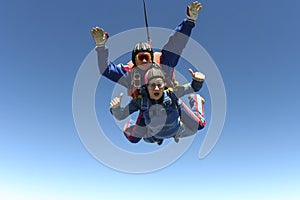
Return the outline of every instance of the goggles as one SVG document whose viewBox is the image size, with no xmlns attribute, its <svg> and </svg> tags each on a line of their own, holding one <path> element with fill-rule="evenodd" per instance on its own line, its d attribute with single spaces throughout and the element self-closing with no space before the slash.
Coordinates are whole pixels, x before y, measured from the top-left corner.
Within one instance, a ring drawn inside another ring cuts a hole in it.
<svg viewBox="0 0 300 200">
<path fill-rule="evenodd" d="M 147 84 L 148 86 L 149 87 L 153 90 L 157 87 L 160 89 L 164 88 L 165 84 L 164 82 L 157 82 L 155 83 L 151 83 Z"/>
<path fill-rule="evenodd" d="M 141 52 L 137 54 L 136 57 L 136 62 L 137 60 L 141 61 L 146 60 L 146 61 L 150 61 L 151 59 L 151 54 L 147 52 Z"/>
</svg>

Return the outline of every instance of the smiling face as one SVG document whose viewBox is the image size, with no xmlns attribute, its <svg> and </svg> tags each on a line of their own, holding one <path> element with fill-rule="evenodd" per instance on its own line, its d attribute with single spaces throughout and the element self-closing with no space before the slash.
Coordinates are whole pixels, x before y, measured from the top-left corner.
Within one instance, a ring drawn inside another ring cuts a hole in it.
<svg viewBox="0 0 300 200">
<path fill-rule="evenodd" d="M 163 95 L 165 84 L 164 80 L 161 78 L 154 78 L 147 84 L 147 88 L 149 93 L 150 99 L 157 100 L 159 100 Z"/>
</svg>

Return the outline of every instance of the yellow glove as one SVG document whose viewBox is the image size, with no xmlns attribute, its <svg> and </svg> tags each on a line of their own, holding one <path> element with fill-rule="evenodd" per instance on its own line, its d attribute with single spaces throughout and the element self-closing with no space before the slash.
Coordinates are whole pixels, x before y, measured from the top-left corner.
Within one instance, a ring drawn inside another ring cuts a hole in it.
<svg viewBox="0 0 300 200">
<path fill-rule="evenodd" d="M 123 93 L 120 93 L 119 97 L 116 97 L 111 100 L 110 104 L 110 108 L 119 108 L 120 107 L 123 96 Z"/>
<path fill-rule="evenodd" d="M 91 33 L 95 42 L 96 46 L 100 46 L 98 47 L 104 46 L 109 36 L 107 32 L 103 32 L 105 31 L 101 28 L 97 27 L 93 28 L 92 27 Z"/>
<path fill-rule="evenodd" d="M 194 21 L 198 18 L 198 15 L 202 8 L 202 5 L 197 1 L 192 2 L 188 7 L 187 5 L 187 8 L 186 13 L 189 20 Z"/>
<path fill-rule="evenodd" d="M 197 81 L 202 82 L 205 80 L 205 74 L 204 74 L 200 72 L 193 72 L 193 70 L 191 69 L 189 69 L 190 74 L 192 75 L 193 79 Z"/>
</svg>

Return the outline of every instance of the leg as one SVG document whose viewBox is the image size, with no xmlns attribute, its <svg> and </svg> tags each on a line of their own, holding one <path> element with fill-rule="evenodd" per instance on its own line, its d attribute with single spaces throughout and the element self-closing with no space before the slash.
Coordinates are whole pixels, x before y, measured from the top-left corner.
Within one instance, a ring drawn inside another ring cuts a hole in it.
<svg viewBox="0 0 300 200">
<path fill-rule="evenodd" d="M 181 120 L 184 126 L 185 126 L 189 129 L 195 132 L 197 132 L 197 130 L 199 130 L 203 129 L 206 123 L 204 115 L 204 100 L 200 95 L 196 94 L 193 94 L 189 96 L 189 102 L 191 109 L 189 109 L 182 101 L 181 106 Z"/>
<path fill-rule="evenodd" d="M 204 100 L 200 95 L 196 94 L 193 94 L 189 96 L 189 102 L 191 109 L 190 109 L 181 101 L 181 130 L 175 137 L 174 135 L 174 140 L 177 144 L 179 142 L 179 138 L 187 137 L 195 134 L 199 130 L 203 129 L 206 123 L 204 116 Z"/>
<path fill-rule="evenodd" d="M 125 124 L 123 134 L 124 132 L 124 136 L 132 143 L 137 143 L 143 138 L 146 133 L 146 128 L 144 120 L 144 118 L 142 118 L 142 114 L 140 113 L 135 123 L 132 122 L 135 122 L 131 119 Z"/>
</svg>

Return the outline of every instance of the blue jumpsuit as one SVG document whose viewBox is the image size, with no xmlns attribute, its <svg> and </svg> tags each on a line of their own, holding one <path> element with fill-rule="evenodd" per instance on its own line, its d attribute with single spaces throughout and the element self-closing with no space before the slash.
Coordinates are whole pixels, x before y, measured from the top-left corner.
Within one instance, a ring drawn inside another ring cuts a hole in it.
<svg viewBox="0 0 300 200">
<path fill-rule="evenodd" d="M 194 134 L 205 126 L 205 121 L 201 114 L 202 110 L 199 95 L 194 95 L 195 98 L 190 98 L 190 105 L 193 112 L 193 119 L 186 120 L 186 123 L 182 123 L 181 106 L 181 101 L 177 98 L 200 90 L 202 86 L 202 83 L 194 80 L 190 84 L 186 84 L 176 90 L 170 89 L 165 89 L 162 97 L 158 100 L 151 100 L 147 91 L 146 86 L 142 87 L 140 95 L 134 99 L 125 107 L 111 108 L 111 112 L 119 121 L 127 117 L 131 114 L 137 111 L 141 111 L 142 117 L 140 123 L 134 133 L 130 129 L 128 135 L 130 137 L 130 141 L 134 143 L 138 142 L 142 137 L 147 142 L 153 142 L 177 136 L 186 137 Z M 193 128 L 196 119 L 203 122 L 201 125 L 196 121 L 197 127 Z"/>
</svg>

